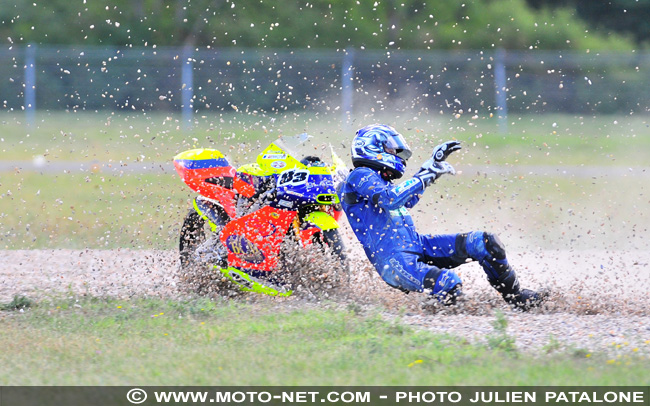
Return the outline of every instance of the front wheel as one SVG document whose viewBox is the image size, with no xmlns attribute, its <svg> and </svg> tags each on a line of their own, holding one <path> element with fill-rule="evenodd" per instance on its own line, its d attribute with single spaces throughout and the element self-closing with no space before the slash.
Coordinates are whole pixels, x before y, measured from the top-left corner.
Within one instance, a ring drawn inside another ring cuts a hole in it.
<svg viewBox="0 0 650 406">
<path fill-rule="evenodd" d="M 325 298 L 345 292 L 350 283 L 348 262 L 343 241 L 338 229 L 320 230 L 311 236 L 312 243 L 305 246 L 299 242 L 298 237 L 290 231 L 282 243 L 278 271 L 276 278 L 279 282 L 287 286 L 297 294 L 306 297 Z"/>
<path fill-rule="evenodd" d="M 338 228 L 333 229 L 324 230 L 319 233 L 319 237 L 324 245 L 328 246 L 331 251 L 336 257 L 342 265 L 347 266 L 347 256 L 345 252 L 345 246 L 341 235 Z"/>
</svg>

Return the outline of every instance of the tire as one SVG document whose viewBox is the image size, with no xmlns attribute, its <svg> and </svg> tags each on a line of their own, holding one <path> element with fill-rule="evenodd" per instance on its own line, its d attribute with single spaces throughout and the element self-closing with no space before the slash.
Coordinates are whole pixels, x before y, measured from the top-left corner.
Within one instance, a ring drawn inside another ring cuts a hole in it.
<svg viewBox="0 0 650 406">
<path fill-rule="evenodd" d="M 184 220 L 181 228 L 179 244 L 179 248 L 181 267 L 184 268 L 189 266 L 192 262 L 193 251 L 202 243 L 206 240 L 205 220 L 193 209 L 190 209 Z"/>
<path fill-rule="evenodd" d="M 196 250 L 212 233 L 207 221 L 202 218 L 194 209 L 190 209 L 183 222 L 180 233 L 179 249 L 180 259 L 180 266 L 178 272 L 179 283 L 178 286 L 181 291 L 193 294 L 204 295 L 211 295 L 216 294 L 226 297 L 233 297 L 242 293 L 227 280 L 223 279 L 211 266 L 206 264 L 197 259 Z M 225 219 L 222 216 L 220 220 Z"/>
<path fill-rule="evenodd" d="M 338 229 L 332 229 L 328 230 L 324 230 L 319 233 L 319 236 L 323 243 L 328 246 L 331 251 L 338 259 L 341 264 L 345 266 L 347 265 L 347 256 L 345 252 L 345 246 L 342 238 Z"/>
</svg>

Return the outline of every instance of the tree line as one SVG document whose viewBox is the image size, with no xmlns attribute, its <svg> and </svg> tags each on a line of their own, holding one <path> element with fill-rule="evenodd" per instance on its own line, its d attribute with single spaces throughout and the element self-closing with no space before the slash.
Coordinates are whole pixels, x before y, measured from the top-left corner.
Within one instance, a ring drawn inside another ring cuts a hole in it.
<svg viewBox="0 0 650 406">
<path fill-rule="evenodd" d="M 650 0 L 479 0 L 451 1 L 395 0 L 304 0 L 300 1 L 250 0 L 36 0 L 25 1 L 0 0 L 0 35 L 10 44 L 78 44 L 112 46 L 175 46 L 186 45 L 199 47 L 334 48 L 401 49 L 561 49 L 624 50 L 644 48 L 650 38 Z"/>
</svg>

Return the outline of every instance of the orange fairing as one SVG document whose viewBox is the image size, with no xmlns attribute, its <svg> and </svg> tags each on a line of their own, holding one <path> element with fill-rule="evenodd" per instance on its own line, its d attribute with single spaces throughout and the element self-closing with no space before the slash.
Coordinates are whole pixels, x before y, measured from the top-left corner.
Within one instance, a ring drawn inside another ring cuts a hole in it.
<svg viewBox="0 0 650 406">
<path fill-rule="evenodd" d="M 234 199 L 236 192 L 234 188 L 236 171 L 234 167 L 230 166 L 225 157 L 218 150 L 202 149 L 196 149 L 183 152 L 174 157 L 174 165 L 182 180 L 193 190 L 205 197 L 218 201 L 224 208 L 229 216 L 235 217 L 235 208 Z"/>
<path fill-rule="evenodd" d="M 273 208 L 268 205 L 259 210 L 229 223 L 223 228 L 220 239 L 228 249 L 228 264 L 238 268 L 271 271 L 276 269 L 281 244 L 297 212 Z"/>
<path fill-rule="evenodd" d="M 256 191 L 254 186 L 241 179 L 237 174 L 234 179 L 234 189 L 239 193 L 245 197 L 250 199 L 254 195 Z"/>
<path fill-rule="evenodd" d="M 311 227 L 304 230 L 301 230 L 299 234 L 302 246 L 304 247 L 312 244 L 313 238 L 316 233 L 321 232 L 321 230 L 317 227 Z"/>
</svg>

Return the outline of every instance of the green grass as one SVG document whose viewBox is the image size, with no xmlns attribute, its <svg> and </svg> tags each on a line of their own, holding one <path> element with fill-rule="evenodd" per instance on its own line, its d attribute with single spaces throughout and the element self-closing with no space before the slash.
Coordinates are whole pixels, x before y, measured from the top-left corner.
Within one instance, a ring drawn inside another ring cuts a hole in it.
<svg viewBox="0 0 650 406">
<path fill-rule="evenodd" d="M 23 313 L 4 311 L 3 327 L 0 331 L 0 385 L 451 385 L 577 385 L 640 385 L 648 383 L 647 360 L 640 355 L 612 360 L 605 355 L 591 354 L 579 349 L 553 356 L 517 353 L 510 348 L 505 351 L 467 342 L 461 339 L 412 329 L 398 322 L 388 322 L 375 315 L 366 315 L 323 307 L 301 311 L 233 302 L 212 302 L 204 299 L 181 301 L 146 299 L 123 301 L 88 298 L 82 300 L 70 299 L 36 304 Z"/>
<path fill-rule="evenodd" d="M 531 247 L 587 249 L 597 246 L 609 249 L 646 249 L 647 242 L 640 231 L 646 229 L 650 220 L 639 208 L 647 204 L 645 178 L 576 178 L 521 173 L 503 177 L 493 175 L 486 177 L 467 170 L 462 174 L 440 180 L 411 212 L 421 232 L 443 233 L 482 229 L 498 232 L 510 249 L 527 249 Z M 177 245 L 180 225 L 190 206 L 189 201 L 193 194 L 175 174 L 110 175 L 99 173 L 75 174 L 42 174 L 34 172 L 0 174 L 0 249 L 71 248 L 75 249 L 94 248 L 174 249 Z M 629 232 L 631 224 L 638 232 Z"/>
<path fill-rule="evenodd" d="M 342 130 L 338 115 L 309 113 L 277 115 L 231 113 L 218 116 L 198 116 L 192 130 L 185 130 L 176 118 L 159 114 L 130 116 L 106 113 L 38 113 L 38 126 L 27 128 L 19 115 L 4 112 L 0 119 L 4 124 L 0 142 L 0 160 L 32 159 L 34 155 L 45 155 L 49 161 L 165 162 L 169 165 L 173 156 L 184 149 L 201 146 L 223 149 L 235 164 L 252 161 L 265 145 L 281 133 L 292 134 L 307 131 L 315 136 L 313 145 L 302 153 L 328 155 L 323 148 L 331 141 L 345 161 L 349 161 L 349 152 L 341 144 L 349 145 L 354 128 L 369 122 L 392 122 L 407 136 L 416 151 L 407 172 L 413 172 L 435 144 L 444 139 L 455 138 L 463 141 L 464 149 L 450 158 L 461 175 L 441 179 L 412 212 L 421 231 L 440 233 L 477 229 L 487 229 L 500 233 L 509 247 L 588 248 L 604 244 L 613 249 L 646 249 L 641 232 L 629 234 L 629 224 L 638 230 L 647 229 L 649 220 L 638 208 L 647 203 L 645 177 L 572 177 L 557 171 L 557 167 L 598 166 L 602 172 L 611 167 L 646 167 L 650 159 L 650 138 L 648 134 L 648 117 L 638 116 L 577 117 L 556 115 L 510 117 L 509 135 L 502 134 L 495 119 L 400 113 L 392 117 L 358 115 L 347 131 Z M 176 246 L 179 226 L 188 208 L 192 193 L 175 174 L 132 174 L 35 172 L 28 170 L 0 173 L 0 249 L 53 248 L 113 248 L 117 247 L 171 249 Z M 481 173 L 496 164 L 509 166 L 513 172 L 507 176 Z M 527 165 L 541 165 L 543 169 L 531 168 Z"/>
<path fill-rule="evenodd" d="M 369 123 L 380 122 L 390 123 L 403 133 L 415 149 L 417 160 L 429 154 L 432 147 L 442 140 L 454 138 L 464 142 L 466 159 L 470 163 L 546 165 L 597 165 L 646 166 L 650 159 L 649 117 L 645 116 L 604 116 L 534 115 L 510 117 L 506 135 L 495 118 L 483 116 L 440 114 L 419 111 L 374 114 L 356 114 L 350 124 L 342 125 L 339 113 L 300 112 L 280 114 L 246 113 L 197 114 L 192 128 L 185 127 L 176 115 L 159 113 L 131 115 L 107 112 L 39 112 L 34 127 L 25 126 L 23 115 L 6 112 L 0 115 L 3 131 L 0 137 L 0 160 L 29 160 L 41 154 L 51 161 L 167 162 L 178 152 L 195 147 L 210 147 L 222 150 L 235 162 L 242 163 L 251 159 L 259 152 L 258 146 L 265 145 L 282 133 L 290 135 L 306 132 L 312 134 L 319 143 L 331 143 L 345 155 L 356 129 Z"/>
<path fill-rule="evenodd" d="M 167 249 L 175 246 L 181 221 L 189 208 L 190 191 L 176 175 L 162 175 L 150 174 L 117 176 L 98 173 L 55 175 L 26 172 L 20 173 L 1 174 L 0 182 L 3 192 L 0 196 L 0 248 L 10 249 L 51 248 L 113 248 L 118 247 Z"/>
</svg>

